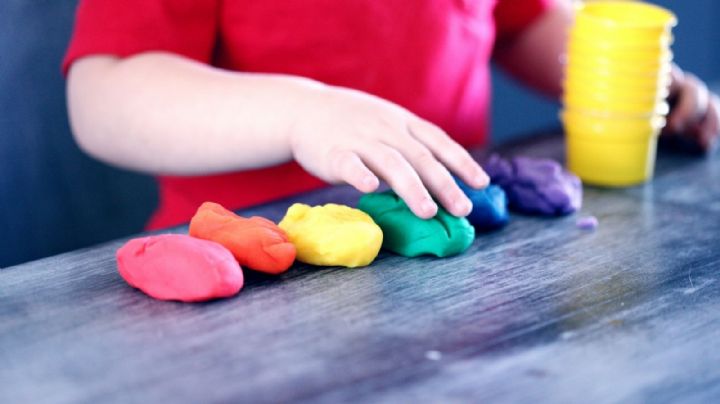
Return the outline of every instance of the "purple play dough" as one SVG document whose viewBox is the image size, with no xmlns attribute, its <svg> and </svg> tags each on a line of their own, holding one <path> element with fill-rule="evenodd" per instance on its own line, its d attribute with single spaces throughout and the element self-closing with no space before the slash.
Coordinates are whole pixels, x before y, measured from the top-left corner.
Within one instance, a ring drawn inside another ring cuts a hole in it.
<svg viewBox="0 0 720 404">
<path fill-rule="evenodd" d="M 586 216 L 588 217 L 579 218 L 576 222 L 576 226 L 581 229 L 586 230 L 592 230 L 596 229 L 599 223 L 597 218 L 593 216 Z"/>
<path fill-rule="evenodd" d="M 582 203 L 582 186 L 579 178 L 562 168 L 560 164 L 553 160 L 524 157 L 516 157 L 509 160 L 504 159 L 494 153 L 484 165 L 484 169 L 490 177 L 492 182 L 503 188 L 507 195 L 510 208 L 521 213 L 545 215 L 563 215 L 571 213 L 579 209 Z"/>
</svg>

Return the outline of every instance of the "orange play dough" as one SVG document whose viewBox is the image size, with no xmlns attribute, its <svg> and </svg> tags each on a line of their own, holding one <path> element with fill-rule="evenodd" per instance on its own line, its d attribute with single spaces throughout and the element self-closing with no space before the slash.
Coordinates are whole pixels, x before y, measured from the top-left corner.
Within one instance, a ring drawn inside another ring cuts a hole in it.
<svg viewBox="0 0 720 404">
<path fill-rule="evenodd" d="M 214 241 L 226 247 L 243 267 L 271 274 L 278 274 L 286 271 L 294 262 L 296 255 L 296 248 L 288 239 L 286 233 L 271 221 L 261 217 L 244 218 L 226 209 L 217 203 L 205 202 L 199 208 L 190 223 L 189 234 L 194 237 Z"/>
</svg>

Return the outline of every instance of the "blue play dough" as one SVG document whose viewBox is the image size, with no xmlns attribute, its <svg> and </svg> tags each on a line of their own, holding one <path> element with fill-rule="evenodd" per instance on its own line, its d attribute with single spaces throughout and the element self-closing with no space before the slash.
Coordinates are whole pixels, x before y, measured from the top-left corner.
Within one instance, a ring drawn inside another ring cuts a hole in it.
<svg viewBox="0 0 720 404">
<path fill-rule="evenodd" d="M 473 204 L 473 208 L 471 212 L 467 217 L 468 221 L 475 227 L 480 230 L 492 230 L 502 227 L 508 223 L 509 219 L 507 198 L 503 189 L 496 185 L 490 185 L 484 189 L 479 190 L 472 188 L 459 179 L 455 178 L 457 183 Z"/>
</svg>

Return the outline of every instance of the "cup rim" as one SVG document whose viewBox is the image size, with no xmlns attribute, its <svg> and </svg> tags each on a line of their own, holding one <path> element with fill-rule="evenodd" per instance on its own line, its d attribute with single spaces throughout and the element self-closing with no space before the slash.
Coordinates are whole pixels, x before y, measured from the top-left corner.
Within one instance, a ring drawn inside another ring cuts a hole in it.
<svg viewBox="0 0 720 404">
<path fill-rule="evenodd" d="M 638 91 L 656 91 L 659 89 L 668 87 L 670 84 L 670 80 L 664 78 L 660 78 L 656 80 L 651 80 L 644 78 L 636 78 L 636 79 L 625 77 L 620 78 L 606 75 L 578 74 L 568 74 L 566 73 L 561 84 L 564 87 L 571 87 L 581 86 L 585 83 L 590 82 L 606 88 L 609 87 L 616 87 L 620 86 L 629 88 Z"/>
<path fill-rule="evenodd" d="M 637 80 L 641 80 L 645 82 L 653 83 L 657 82 L 659 83 L 669 79 L 671 75 L 672 69 L 666 69 L 645 74 L 621 72 L 623 75 L 618 75 L 617 70 L 597 67 L 593 68 L 586 68 L 576 64 L 571 65 L 567 64 L 565 70 L 565 77 L 576 76 L 580 76 L 588 79 L 618 81 L 628 81 L 637 82 Z"/>
<path fill-rule="evenodd" d="M 634 121 L 658 119 L 662 119 L 663 125 L 666 123 L 667 119 L 666 115 L 654 112 L 650 113 L 615 113 L 604 111 L 605 112 L 583 109 L 563 107 L 560 111 L 560 119 L 563 120 L 562 115 L 565 113 L 583 115 L 587 118 L 598 120 L 608 120 L 613 122 L 626 120 L 627 121 Z"/>
<path fill-rule="evenodd" d="M 587 85 L 585 86 L 577 84 L 567 85 L 563 82 L 563 89 L 566 93 L 571 92 L 576 94 L 581 93 L 594 97 L 599 96 L 599 98 L 618 97 L 628 97 L 636 99 L 666 99 L 669 95 L 669 89 L 665 87 L 653 89 L 642 89 L 618 90 L 612 87 L 604 86 Z"/>
<path fill-rule="evenodd" d="M 632 2 L 612 0 L 607 0 L 602 2 L 590 3 L 585 3 L 576 5 L 576 20 L 583 18 L 590 22 L 603 26 L 614 28 L 622 27 L 627 28 L 646 29 L 669 28 L 677 25 L 677 17 L 673 12 L 663 7 L 653 4 L 641 2 Z M 627 14 L 636 14 L 639 12 L 650 13 L 654 14 L 653 19 L 658 18 L 666 19 L 664 23 L 660 23 L 656 21 L 638 21 L 628 20 L 620 21 L 607 15 L 602 13 L 603 10 L 610 10 L 614 8 L 619 9 L 622 11 L 627 11 Z"/>
<path fill-rule="evenodd" d="M 651 78 L 656 77 L 658 80 L 671 74 L 672 70 L 671 66 L 666 64 L 655 68 L 636 68 L 628 65 L 607 63 L 608 64 L 580 61 L 572 61 L 568 60 L 566 65 L 566 70 L 580 71 L 597 76 L 614 76 L 621 75 L 630 78 Z"/>
<path fill-rule="evenodd" d="M 645 104 L 662 102 L 666 100 L 669 94 L 667 90 L 651 92 L 621 93 L 618 92 L 614 93 L 607 91 L 596 91 L 577 88 L 563 88 L 564 92 L 562 98 L 568 97 L 571 98 L 579 97 L 588 98 L 601 102 L 611 102 L 630 103 L 634 104 L 636 103 Z"/>
<path fill-rule="evenodd" d="M 661 133 L 661 130 L 653 130 L 653 131 L 643 135 L 638 135 L 626 137 L 614 135 L 587 135 L 575 133 L 571 133 L 565 129 L 564 134 L 567 138 L 571 139 L 575 142 L 580 142 L 588 144 L 601 144 L 621 147 L 628 144 L 645 144 L 650 145 L 651 142 L 656 142 Z"/>
<path fill-rule="evenodd" d="M 571 108 L 579 110 L 588 111 L 606 112 L 608 116 L 613 115 L 620 115 L 627 114 L 631 115 L 638 114 L 646 114 L 650 116 L 658 114 L 661 115 L 667 115 L 669 112 L 669 105 L 665 102 L 654 103 L 650 108 L 645 106 L 641 103 L 621 103 L 617 102 L 609 103 L 610 107 L 597 109 L 593 104 L 588 105 L 581 100 L 569 99 L 563 96 L 562 100 L 562 105 L 566 108 Z M 626 108 L 632 109 L 627 111 Z"/>
<path fill-rule="evenodd" d="M 637 31 L 636 29 L 631 29 L 624 27 L 612 27 L 592 25 L 583 24 L 582 21 L 577 21 L 569 27 L 569 32 L 574 36 L 586 37 L 591 36 L 593 37 L 600 33 L 605 37 L 613 37 L 615 41 L 619 37 L 630 42 L 637 43 L 635 42 L 643 43 L 647 42 L 652 43 L 656 43 L 670 45 L 674 42 L 675 38 L 672 31 L 663 29 L 662 32 L 657 33 Z M 636 31 L 634 33 L 627 31 Z"/>
<path fill-rule="evenodd" d="M 609 107 L 602 109 L 609 111 L 622 111 L 629 110 L 634 111 L 639 110 L 653 112 L 660 114 L 668 113 L 669 109 L 664 100 L 653 100 L 649 102 L 626 101 L 602 99 L 579 96 L 565 93 L 561 99 L 564 106 L 577 106 L 578 108 L 599 106 L 599 109 L 606 105 Z"/>
<path fill-rule="evenodd" d="M 635 54 L 640 53 L 643 57 L 650 56 L 656 56 L 659 58 L 671 52 L 671 47 L 660 44 L 654 45 L 632 44 L 614 42 L 603 39 L 593 39 L 577 37 L 571 37 L 568 42 L 568 51 L 570 49 L 596 53 L 597 51 L 608 53 L 624 53 Z"/>
<path fill-rule="evenodd" d="M 612 52 L 608 52 L 607 54 L 584 50 L 572 49 L 568 48 L 565 53 L 565 59 L 568 60 L 571 58 L 580 58 L 580 60 L 603 60 L 599 63 L 611 64 L 626 63 L 632 63 L 633 66 L 637 65 L 660 66 L 664 64 L 671 64 L 674 59 L 674 55 L 671 51 L 660 55 L 656 58 L 646 58 L 650 60 L 643 60 L 644 58 L 630 60 L 631 58 L 612 56 Z"/>
<path fill-rule="evenodd" d="M 623 143 L 632 143 L 648 141 L 659 136 L 666 122 L 658 123 L 650 123 L 647 127 L 634 128 L 634 130 L 623 133 L 621 130 L 611 130 L 617 128 L 607 127 L 603 127 L 604 123 L 600 122 L 596 122 L 588 124 L 590 126 L 579 126 L 568 123 L 561 117 L 561 121 L 563 125 L 563 130 L 566 136 L 579 140 L 590 142 Z M 617 120 L 612 120 L 609 122 L 617 122 Z"/>
</svg>

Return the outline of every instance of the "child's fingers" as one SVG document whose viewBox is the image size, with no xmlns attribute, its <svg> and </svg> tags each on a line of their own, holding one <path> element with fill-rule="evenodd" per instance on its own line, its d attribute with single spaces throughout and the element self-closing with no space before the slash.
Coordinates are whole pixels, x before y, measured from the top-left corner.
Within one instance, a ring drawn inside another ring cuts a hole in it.
<svg viewBox="0 0 720 404">
<path fill-rule="evenodd" d="M 384 179 L 407 204 L 416 216 L 426 219 L 434 216 L 437 212 L 437 206 L 430 196 L 420 178 L 411 165 L 400 152 L 391 147 L 381 143 L 363 145 L 365 149 L 360 152 L 360 156 L 374 172 Z"/>
<path fill-rule="evenodd" d="M 333 173 L 339 178 L 362 192 L 367 193 L 375 191 L 379 185 L 379 180 L 371 170 L 367 167 L 356 153 L 348 150 L 340 150 L 331 152 L 331 168 Z"/>
<path fill-rule="evenodd" d="M 676 104 L 668 117 L 668 127 L 674 132 L 680 134 L 685 132 L 694 125 L 698 123 L 707 110 L 709 101 L 709 92 L 707 88 L 698 78 L 691 74 L 684 74 L 681 82 L 676 85 L 676 92 L 678 99 Z"/>
<path fill-rule="evenodd" d="M 480 166 L 462 146 L 452 140 L 444 131 L 432 124 L 420 119 L 413 119 L 408 124 L 408 129 L 410 133 L 430 150 L 448 168 L 459 176 L 466 183 L 475 188 L 483 188 L 489 184 L 489 178 Z"/>
<path fill-rule="evenodd" d="M 718 138 L 720 135 L 720 99 L 718 96 L 713 94 L 711 97 L 706 115 L 700 126 L 700 143 L 704 150 L 709 151 L 713 150 L 716 146 L 718 142 Z"/>
<path fill-rule="evenodd" d="M 401 137 L 396 141 L 400 144 L 394 146 L 400 151 L 416 170 L 424 184 L 428 187 L 430 191 L 450 213 L 456 216 L 465 216 L 469 214 L 472 209 L 472 204 L 465 194 L 459 187 L 448 171 L 424 145 L 411 136 Z"/>
</svg>

